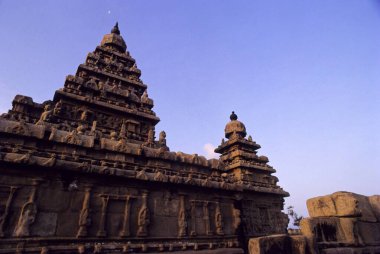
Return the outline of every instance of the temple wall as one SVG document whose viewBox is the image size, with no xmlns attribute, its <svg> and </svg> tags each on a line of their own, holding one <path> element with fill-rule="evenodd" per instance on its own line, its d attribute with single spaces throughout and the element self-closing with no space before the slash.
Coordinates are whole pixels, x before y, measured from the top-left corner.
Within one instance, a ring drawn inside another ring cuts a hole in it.
<svg viewBox="0 0 380 254">
<path fill-rule="evenodd" d="M 0 204 L 4 222 L 2 226 L 3 234 L 0 243 L 8 244 L 10 249 L 16 248 L 11 239 L 42 242 L 51 239 L 58 245 L 62 245 L 65 239 L 77 244 L 96 239 L 108 242 L 114 240 L 121 242 L 156 244 L 164 239 L 180 249 L 184 243 L 175 244 L 180 239 L 185 240 L 186 244 L 197 243 L 201 249 L 228 247 L 233 248 L 242 247 L 243 238 L 239 238 L 239 232 L 248 235 L 260 235 L 279 232 L 280 228 L 276 228 L 277 221 L 273 220 L 276 212 L 282 204 L 282 197 L 258 194 L 243 194 L 238 200 L 236 192 L 182 186 L 166 183 L 143 182 L 131 179 L 121 179 L 111 176 L 91 176 L 84 174 L 76 174 L 33 166 L 11 165 L 1 165 L 0 170 Z M 240 205 L 244 213 L 236 213 Z M 146 213 L 141 211 L 147 209 Z M 7 208 L 9 212 L 5 215 Z"/>
</svg>

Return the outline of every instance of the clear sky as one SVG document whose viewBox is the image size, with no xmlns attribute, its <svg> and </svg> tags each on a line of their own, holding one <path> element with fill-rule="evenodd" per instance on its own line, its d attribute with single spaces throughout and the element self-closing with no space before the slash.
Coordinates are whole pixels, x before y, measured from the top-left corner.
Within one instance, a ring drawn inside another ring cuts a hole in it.
<svg viewBox="0 0 380 254">
<path fill-rule="evenodd" d="M 306 199 L 342 190 L 368 195 L 380 193 L 380 1 L 370 0 L 261 0 L 237 0 L 147 1 L 143 0 L 127 1 L 26 1 L 0 0 L 0 112 L 6 112 L 11 106 L 11 102 L 16 93 L 31 96 L 37 102 L 52 99 L 55 90 L 63 86 L 66 75 L 75 73 L 77 66 L 84 62 L 87 53 L 95 49 L 104 34 L 109 33 L 116 20 L 131 53 L 142 72 L 142 79 L 148 86 L 149 96 L 155 100 L 154 110 L 161 119 L 156 131 L 166 130 L 168 144 L 172 150 L 207 155 L 210 148 L 219 145 L 231 112 L 235 110 L 241 121 L 245 123 L 248 132 L 262 147 L 258 154 L 268 156 L 280 180 L 279 184 L 292 195 L 285 203 L 294 205 L 297 212 L 306 216 Z"/>
</svg>

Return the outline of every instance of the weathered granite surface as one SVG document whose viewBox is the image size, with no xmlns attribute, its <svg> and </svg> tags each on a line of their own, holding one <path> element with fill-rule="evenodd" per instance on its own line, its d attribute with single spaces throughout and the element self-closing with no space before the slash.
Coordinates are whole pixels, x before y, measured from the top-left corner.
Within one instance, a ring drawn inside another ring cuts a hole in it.
<svg viewBox="0 0 380 254">
<path fill-rule="evenodd" d="M 380 243 L 380 221 L 378 216 L 380 211 L 379 200 L 379 195 L 369 197 L 349 192 L 337 192 L 330 195 L 308 199 L 307 206 L 311 217 L 303 219 L 300 225 L 302 234 L 307 237 L 309 243 L 314 244 L 321 253 L 379 253 Z"/>
<path fill-rule="evenodd" d="M 286 254 L 350 254 L 380 254 L 380 221 L 378 215 L 380 211 L 379 195 L 370 196 L 370 197 L 348 192 L 337 192 L 330 195 L 312 198 L 307 201 L 307 206 L 311 217 L 302 219 L 300 223 L 301 234 L 295 235 L 271 235 L 260 237 L 251 238 L 249 242 L 249 254 L 275 254 L 279 253 Z"/>
<path fill-rule="evenodd" d="M 268 163 L 268 157 L 256 155 L 260 146 L 250 136 L 246 139 L 246 128 L 233 112 L 225 130 L 225 139 L 215 151 L 221 154 L 220 159 L 207 160 L 204 156 L 171 151 L 167 145 L 165 132 L 161 132 L 156 139 L 155 126 L 160 120 L 153 111 L 153 100 L 148 96 L 147 87 L 140 78 L 141 74 L 116 25 L 95 50 L 87 55 L 85 63 L 80 65 L 75 75 L 68 75 L 62 88 L 56 91 L 53 100 L 37 103 L 27 96 L 17 95 L 12 102 L 12 109 L 0 117 L 0 253 L 90 253 L 181 252 L 206 251 L 203 253 L 241 253 L 246 246 L 249 238 L 286 232 L 288 217 L 282 213 L 284 198 L 289 195 L 277 185 L 278 179 L 272 175 L 275 171 Z"/>
</svg>

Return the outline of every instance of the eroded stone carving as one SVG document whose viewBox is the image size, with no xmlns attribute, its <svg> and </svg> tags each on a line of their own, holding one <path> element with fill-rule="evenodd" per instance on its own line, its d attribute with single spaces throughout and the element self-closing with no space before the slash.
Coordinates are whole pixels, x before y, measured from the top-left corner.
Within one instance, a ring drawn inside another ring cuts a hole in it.
<svg viewBox="0 0 380 254">
<path fill-rule="evenodd" d="M 150 223 L 150 214 L 147 202 L 148 194 L 147 192 L 143 192 L 141 197 L 142 201 L 142 204 L 140 209 L 138 213 L 138 219 L 137 226 L 138 224 L 137 236 L 147 236 L 148 234 L 148 227 Z"/>
<path fill-rule="evenodd" d="M 233 223 L 233 228 L 236 233 L 241 223 L 241 212 L 240 210 L 233 207 L 232 209 Z"/>
<path fill-rule="evenodd" d="M 220 206 L 220 202 L 218 201 L 216 202 L 215 213 L 215 220 L 216 234 L 219 235 L 224 235 L 223 227 L 224 227 L 223 221 L 223 217 L 222 212 Z"/>
<path fill-rule="evenodd" d="M 107 234 L 105 226 L 106 222 L 107 209 L 108 205 L 109 197 L 108 195 L 101 195 L 102 204 L 101 215 L 99 223 L 99 228 L 97 234 L 98 237 L 105 237 Z"/>
<path fill-rule="evenodd" d="M 91 191 L 91 187 L 86 187 L 85 190 L 82 206 L 82 210 L 81 210 L 78 223 L 79 225 L 79 229 L 77 233 L 77 237 L 83 237 L 87 236 L 87 227 L 91 225 L 90 210 L 90 201 Z"/>
<path fill-rule="evenodd" d="M 185 205 L 185 197 L 184 195 L 180 195 L 179 198 L 180 198 L 179 203 L 178 223 L 178 235 L 179 237 L 183 237 L 187 235 L 187 219 Z"/>
<path fill-rule="evenodd" d="M 131 202 L 131 198 L 128 194 L 125 199 L 126 199 L 125 204 L 124 216 L 123 221 L 123 225 L 122 230 L 119 235 L 122 237 L 126 237 L 130 236 L 130 218 Z"/>
<path fill-rule="evenodd" d="M 44 106 L 44 111 L 41 115 L 40 118 L 36 124 L 37 125 L 44 124 L 45 122 L 49 122 L 53 111 L 51 108 L 52 107 L 48 104 Z"/>
<path fill-rule="evenodd" d="M 5 205 L 4 211 L 0 218 L 0 237 L 4 237 L 4 225 L 7 221 L 10 209 L 13 199 L 15 193 L 18 188 L 19 187 L 13 186 L 8 187 L 10 188 L 9 195 Z"/>
<path fill-rule="evenodd" d="M 35 202 L 37 189 L 37 183 L 36 181 L 32 187 L 31 186 L 32 189 L 28 200 L 23 206 L 16 226 L 13 233 L 13 236 L 18 237 L 25 237 L 30 235 L 30 227 L 34 222 L 36 218 L 37 212 L 37 206 Z"/>
</svg>

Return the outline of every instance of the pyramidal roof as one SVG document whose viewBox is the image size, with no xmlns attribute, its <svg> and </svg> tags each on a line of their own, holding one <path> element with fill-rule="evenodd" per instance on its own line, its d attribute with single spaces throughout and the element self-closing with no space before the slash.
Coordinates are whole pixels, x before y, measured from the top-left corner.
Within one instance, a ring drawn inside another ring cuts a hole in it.
<svg viewBox="0 0 380 254">
<path fill-rule="evenodd" d="M 233 111 L 230 117 L 231 121 L 226 125 L 225 136 L 228 140 L 217 147 L 216 152 L 221 154 L 220 158 L 208 160 L 204 157 L 197 154 L 187 154 L 180 152 L 171 152 L 166 143 L 166 134 L 163 130 L 156 141 L 155 132 L 155 126 L 160 120 L 153 110 L 154 102 L 148 95 L 147 86 L 141 79 L 141 72 L 137 67 L 135 59 L 130 55 L 117 23 L 108 34 L 104 36 L 99 46 L 92 52 L 88 54 L 84 63 L 79 65 L 75 75 L 68 75 L 65 80 L 64 86 L 56 91 L 53 100 L 49 100 L 40 104 L 33 102 L 32 98 L 18 94 L 12 102 L 13 106 L 9 112 L 0 117 L 0 133 L 11 133 L 40 140 L 33 146 L 51 147 L 51 156 L 57 158 L 56 150 L 62 153 L 73 150 L 85 149 L 86 156 L 80 159 L 75 155 L 61 155 L 64 161 L 74 156 L 72 160 L 80 161 L 80 167 L 94 163 L 112 165 L 117 169 L 120 163 L 125 164 L 124 156 L 137 156 L 139 160 L 151 158 L 172 163 L 170 167 L 179 167 L 188 175 L 184 183 L 195 184 L 192 180 L 194 170 L 192 166 L 197 165 L 199 171 L 197 177 L 208 180 L 217 175 L 214 185 L 218 188 L 233 188 L 264 192 L 284 196 L 289 195 L 277 185 L 277 178 L 270 175 L 276 171 L 268 163 L 268 158 L 264 156 L 257 156 L 257 151 L 260 147 L 250 136 L 246 138 L 246 129 L 243 123 L 237 120 L 237 116 Z M 224 181 L 219 171 L 230 171 L 231 177 L 229 185 Z M 171 169 L 167 168 L 166 174 L 170 174 Z M 258 177 L 252 173 L 263 176 Z"/>
</svg>

